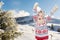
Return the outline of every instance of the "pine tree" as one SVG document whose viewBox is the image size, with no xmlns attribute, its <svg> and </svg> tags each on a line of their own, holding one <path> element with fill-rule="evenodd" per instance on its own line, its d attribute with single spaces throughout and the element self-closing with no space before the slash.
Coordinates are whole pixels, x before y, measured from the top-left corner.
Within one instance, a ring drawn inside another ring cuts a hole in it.
<svg viewBox="0 0 60 40">
<path fill-rule="evenodd" d="M 0 30 L 1 28 L 0 32 L 1 30 L 0 35 L 0 40 L 11 40 L 9 39 L 15 40 L 13 39 L 19 35 L 21 35 L 21 32 L 17 32 L 17 28 L 15 27 L 17 27 L 17 23 L 16 23 L 15 19 L 14 19 L 11 11 L 5 11 L 5 12 L 0 10 Z M 4 31 L 1 31 L 2 30 Z"/>
</svg>

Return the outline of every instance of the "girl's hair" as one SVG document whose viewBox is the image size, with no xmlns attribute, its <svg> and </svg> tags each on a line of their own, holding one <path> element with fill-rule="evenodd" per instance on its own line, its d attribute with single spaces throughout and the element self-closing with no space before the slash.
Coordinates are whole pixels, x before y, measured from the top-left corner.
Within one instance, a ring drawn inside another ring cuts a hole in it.
<svg viewBox="0 0 60 40">
<path fill-rule="evenodd" d="M 38 11 L 38 14 L 42 13 L 45 17 L 45 13 L 42 9 L 39 13 Z"/>
</svg>

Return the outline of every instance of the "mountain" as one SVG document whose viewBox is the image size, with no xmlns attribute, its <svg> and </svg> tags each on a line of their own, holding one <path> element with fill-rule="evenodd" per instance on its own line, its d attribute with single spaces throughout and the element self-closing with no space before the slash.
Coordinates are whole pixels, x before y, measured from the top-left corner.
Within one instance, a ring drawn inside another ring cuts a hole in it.
<svg viewBox="0 0 60 40">
<path fill-rule="evenodd" d="M 32 16 L 26 16 L 24 17 L 20 17 L 16 18 L 16 21 L 20 24 L 22 24 L 33 23 L 33 19 Z M 60 19 L 52 18 L 51 19 L 48 23 L 60 24 Z"/>
<path fill-rule="evenodd" d="M 16 18 L 17 23 L 20 24 L 29 24 L 33 22 L 33 20 L 32 16 L 26 16 L 24 17 L 20 17 Z"/>
<path fill-rule="evenodd" d="M 24 17 L 20 17 L 16 18 L 17 23 L 19 24 L 26 25 L 27 24 L 31 26 L 34 26 L 34 24 L 32 16 L 26 16 Z M 55 18 L 51 18 L 51 19 L 47 24 L 47 26 L 50 26 L 50 28 L 52 23 L 54 27 L 55 32 L 56 31 L 58 30 L 59 27 L 60 29 L 60 19 Z"/>
</svg>

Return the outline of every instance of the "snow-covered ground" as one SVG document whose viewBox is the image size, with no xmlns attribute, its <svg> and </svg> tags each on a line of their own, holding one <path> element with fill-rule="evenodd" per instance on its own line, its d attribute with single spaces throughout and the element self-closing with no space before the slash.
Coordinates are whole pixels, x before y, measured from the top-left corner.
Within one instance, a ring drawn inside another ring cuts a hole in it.
<svg viewBox="0 0 60 40">
<path fill-rule="evenodd" d="M 50 31 L 50 29 L 48 32 L 49 36 L 49 40 L 60 40 L 60 33 L 54 31 Z"/>
<path fill-rule="evenodd" d="M 34 36 L 34 32 L 33 29 L 35 29 L 31 26 L 25 25 L 17 25 L 19 26 L 18 29 L 20 32 L 25 32 L 19 37 L 15 38 L 15 40 L 35 40 Z"/>
<path fill-rule="evenodd" d="M 35 35 L 34 28 L 34 27 L 27 25 L 18 25 L 18 30 L 25 33 L 22 34 L 22 35 L 14 39 L 17 40 L 35 40 L 34 35 Z M 49 30 L 48 32 L 49 38 L 49 40 L 60 40 L 60 34 L 57 32 Z"/>
</svg>

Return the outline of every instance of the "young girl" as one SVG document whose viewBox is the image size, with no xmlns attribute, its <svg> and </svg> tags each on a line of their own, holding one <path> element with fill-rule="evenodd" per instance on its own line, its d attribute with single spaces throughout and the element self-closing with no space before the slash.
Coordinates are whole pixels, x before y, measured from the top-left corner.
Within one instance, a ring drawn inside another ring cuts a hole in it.
<svg viewBox="0 0 60 40">
<path fill-rule="evenodd" d="M 35 21 L 35 27 L 36 25 L 35 30 L 35 36 L 36 40 L 48 40 L 48 29 L 46 24 L 47 22 L 47 20 L 48 18 L 48 21 L 50 17 L 48 15 L 47 19 L 45 17 L 44 11 L 39 7 L 38 3 L 35 3 L 34 8 L 33 7 L 34 12 L 38 13 L 34 16 L 33 17 L 34 23 Z"/>
</svg>

